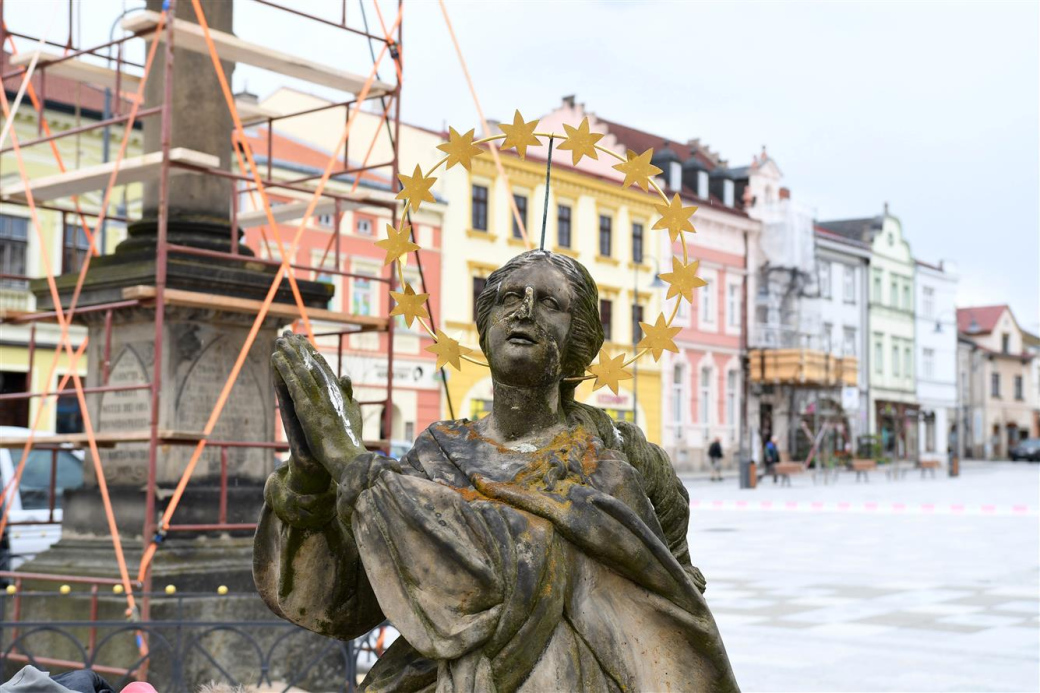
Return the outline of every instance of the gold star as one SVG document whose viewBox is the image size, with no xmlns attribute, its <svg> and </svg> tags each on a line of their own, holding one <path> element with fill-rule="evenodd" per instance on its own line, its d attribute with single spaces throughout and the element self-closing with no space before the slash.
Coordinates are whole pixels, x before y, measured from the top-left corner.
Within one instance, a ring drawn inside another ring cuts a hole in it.
<svg viewBox="0 0 1040 693">
<path fill-rule="evenodd" d="M 633 378 L 632 372 L 624 369 L 625 354 L 620 354 L 612 359 L 605 349 L 600 351 L 598 364 L 588 366 L 588 372 L 597 377 L 593 386 L 594 391 L 604 386 L 609 387 L 617 396 L 618 392 L 619 381 Z"/>
<path fill-rule="evenodd" d="M 673 338 L 681 331 L 681 327 L 669 327 L 663 314 L 659 314 L 655 326 L 644 322 L 639 322 L 644 334 L 642 339 L 637 345 L 637 349 L 650 349 L 654 360 L 658 361 L 664 350 L 674 353 L 679 353 Z"/>
<path fill-rule="evenodd" d="M 467 170 L 471 170 L 471 163 L 473 158 L 482 154 L 484 150 L 479 146 L 473 143 L 475 130 L 473 129 L 461 135 L 453 128 L 449 127 L 449 141 L 436 147 L 449 156 L 445 167 L 449 169 L 456 164 L 460 164 Z"/>
<path fill-rule="evenodd" d="M 424 177 L 419 165 L 416 165 L 413 175 L 409 176 L 402 174 L 398 174 L 403 188 L 397 195 L 395 199 L 406 199 L 406 207 L 410 206 L 413 212 L 417 212 L 423 201 L 436 202 L 435 198 L 429 190 L 438 178 L 430 177 Z"/>
<path fill-rule="evenodd" d="M 645 192 L 649 191 L 649 178 L 661 174 L 662 170 L 650 163 L 653 153 L 652 148 L 647 150 L 642 154 L 638 154 L 632 150 L 627 150 L 627 161 L 613 166 L 613 168 L 625 174 L 625 178 L 622 187 L 626 188 L 634 184 Z"/>
<path fill-rule="evenodd" d="M 707 281 L 695 275 L 699 266 L 699 261 L 695 261 L 685 266 L 678 257 L 672 257 L 672 272 L 660 274 L 660 278 L 670 285 L 665 299 L 680 295 L 692 304 L 693 300 L 693 290 L 706 285 Z"/>
<path fill-rule="evenodd" d="M 472 349 L 460 345 L 458 341 L 448 336 L 439 329 L 436 332 L 436 343 L 425 348 L 425 350 L 434 354 L 437 356 L 437 366 L 438 370 L 448 363 L 457 370 L 461 370 L 461 356 L 472 353 Z"/>
<path fill-rule="evenodd" d="M 577 165 L 583 156 L 588 156 L 593 159 L 598 159 L 598 153 L 595 148 L 595 144 L 605 135 L 598 133 L 590 132 L 589 119 L 586 117 L 577 129 L 564 123 L 563 127 L 567 137 L 566 141 L 559 145 L 558 150 L 572 150 L 572 164 Z"/>
<path fill-rule="evenodd" d="M 375 245 L 387 251 L 384 265 L 390 264 L 402 256 L 410 252 L 420 250 L 420 246 L 410 240 L 411 228 L 407 222 L 403 222 L 399 232 L 389 224 L 385 225 L 388 238 L 376 241 Z"/>
<path fill-rule="evenodd" d="M 500 129 L 506 136 L 500 147 L 503 151 L 515 147 L 520 158 L 525 159 L 527 146 L 541 146 L 541 142 L 533 134 L 538 123 L 538 119 L 525 123 L 518 109 L 514 116 L 513 125 L 499 124 Z"/>
<path fill-rule="evenodd" d="M 690 217 L 697 211 L 698 206 L 683 206 L 680 196 L 676 192 L 670 204 L 664 204 L 654 205 L 655 208 L 663 217 L 654 224 L 653 229 L 668 229 L 672 243 L 678 239 L 683 231 L 695 232 L 695 229 L 690 221 Z"/>
<path fill-rule="evenodd" d="M 403 315 L 405 320 L 406 325 L 410 328 L 415 318 L 422 318 L 429 319 L 429 315 L 425 306 L 425 304 L 429 297 L 428 293 L 416 294 L 410 285 L 406 283 L 404 292 L 397 292 L 391 291 L 390 293 L 396 304 L 394 308 L 390 311 L 390 316 Z"/>
</svg>

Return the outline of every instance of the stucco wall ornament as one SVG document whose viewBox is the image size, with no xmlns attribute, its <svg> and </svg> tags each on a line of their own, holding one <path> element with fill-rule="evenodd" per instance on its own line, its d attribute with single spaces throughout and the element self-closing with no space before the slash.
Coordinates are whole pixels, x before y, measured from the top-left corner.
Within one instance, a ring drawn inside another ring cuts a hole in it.
<svg viewBox="0 0 1040 693">
<path fill-rule="evenodd" d="M 651 228 L 655 230 L 667 230 L 673 244 L 677 239 L 681 245 L 681 256 L 672 257 L 672 271 L 659 275 L 668 285 L 666 300 L 678 296 L 667 319 L 662 311 L 653 323 L 640 322 L 643 333 L 635 354 L 627 358 L 622 354 L 612 356 L 605 348 L 599 352 L 598 363 L 589 364 L 586 375 L 569 377 L 573 382 L 595 378 L 594 390 L 606 386 L 618 395 L 619 381 L 633 378 L 627 367 L 648 353 L 657 362 L 664 351 L 679 353 L 674 338 L 682 328 L 672 326 L 683 299 L 693 304 L 693 291 L 707 283 L 697 275 L 699 261 L 690 259 L 685 232 L 696 232 L 691 220 L 698 207 L 684 206 L 678 192 L 670 200 L 653 178 L 663 171 L 651 164 L 653 149 L 640 154 L 628 149 L 626 158 L 598 144 L 603 134 L 592 132 L 586 117 L 577 128 L 564 124 L 564 133 L 537 132 L 538 120 L 526 121 L 517 110 L 512 124 L 500 124 L 501 134 L 475 140 L 473 129 L 461 134 L 450 127 L 448 142 L 437 146 L 446 156 L 424 173 L 417 164 L 412 175 L 399 175 L 402 187 L 396 199 L 404 200 L 406 208 L 416 213 L 424 202 L 435 202 L 431 189 L 437 179 L 432 175 L 443 166 L 448 170 L 457 164 L 471 171 L 472 160 L 487 153 L 486 145 L 501 141 L 500 150 L 515 149 L 520 159 L 525 159 L 528 147 L 542 147 L 539 137 L 549 139 L 549 162 L 551 166 L 552 142 L 559 141 L 560 151 L 570 151 L 575 167 L 585 156 L 598 160 L 599 151 L 619 160 L 613 168 L 624 174 L 622 188 L 634 186 L 646 192 L 652 189 L 662 198 L 662 204 L 653 205 L 661 216 Z M 390 314 L 403 316 L 409 328 L 416 320 L 436 343 L 425 348 L 437 356 L 437 368 L 449 365 L 458 370 L 462 360 L 485 367 L 487 362 L 471 356 L 475 351 L 440 331 L 431 329 L 426 305 L 430 294 L 416 292 L 405 279 L 403 265 L 408 253 L 421 248 L 411 240 L 412 231 L 403 219 L 398 229 L 386 224 L 387 238 L 375 242 L 386 252 L 384 265 L 394 263 L 402 290 L 390 292 L 396 304 Z"/>
</svg>

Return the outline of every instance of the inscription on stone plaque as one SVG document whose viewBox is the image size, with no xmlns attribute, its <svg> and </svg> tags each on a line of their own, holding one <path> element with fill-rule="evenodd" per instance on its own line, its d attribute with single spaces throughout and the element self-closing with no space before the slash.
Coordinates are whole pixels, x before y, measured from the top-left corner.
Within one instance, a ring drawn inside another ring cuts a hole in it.
<svg viewBox="0 0 1040 693">
<path fill-rule="evenodd" d="M 150 426 L 151 414 L 151 395 L 148 389 L 107 392 L 101 395 L 97 426 L 98 432 L 147 432 Z M 107 480 L 113 482 L 117 480 L 121 483 L 138 483 L 146 481 L 148 444 L 125 444 L 101 450 L 101 456 Z M 139 354 L 143 345 L 127 344 L 120 351 L 111 368 L 108 385 L 113 386 L 139 385 L 150 383 L 148 370 Z M 93 465 L 84 465 L 88 483 L 96 483 Z"/>
</svg>

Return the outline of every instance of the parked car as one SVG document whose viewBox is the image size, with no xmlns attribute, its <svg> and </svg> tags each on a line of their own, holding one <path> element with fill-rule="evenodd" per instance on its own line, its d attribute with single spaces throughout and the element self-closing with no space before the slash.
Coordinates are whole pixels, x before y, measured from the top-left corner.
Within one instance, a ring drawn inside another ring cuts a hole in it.
<svg viewBox="0 0 1040 693">
<path fill-rule="evenodd" d="M 1010 453 L 1010 459 L 1013 461 L 1021 460 L 1036 461 L 1040 461 L 1040 438 L 1029 438 L 1020 441 L 1017 445 L 1011 448 Z"/>
<path fill-rule="evenodd" d="M 61 538 L 62 502 L 65 490 L 83 486 L 83 451 L 67 449 L 57 449 L 54 491 L 54 523 L 48 523 L 51 487 L 52 450 L 35 447 L 28 452 L 28 459 L 17 491 L 12 498 L 12 506 L 8 516 L 8 524 L 0 541 L 0 570 L 13 570 L 36 554 L 45 550 Z M 0 448 L 0 486 L 5 488 L 15 474 L 21 453 L 19 448 Z M 0 439 L 26 438 L 31 430 L 20 427 L 0 426 Z M 37 432 L 34 439 L 41 441 L 54 434 Z"/>
</svg>

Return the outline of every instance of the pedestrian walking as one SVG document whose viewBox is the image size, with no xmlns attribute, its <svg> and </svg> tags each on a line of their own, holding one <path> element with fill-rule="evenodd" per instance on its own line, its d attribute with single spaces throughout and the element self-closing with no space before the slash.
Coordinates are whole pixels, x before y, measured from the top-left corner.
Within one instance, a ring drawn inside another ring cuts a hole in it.
<svg viewBox="0 0 1040 693">
<path fill-rule="evenodd" d="M 763 476 L 772 474 L 774 483 L 778 482 L 775 468 L 780 459 L 778 449 L 772 436 L 766 442 L 764 453 L 765 472 Z"/>
<path fill-rule="evenodd" d="M 721 461 L 723 453 L 720 440 L 717 436 L 709 447 L 708 453 L 712 471 L 711 481 L 723 481 L 721 473 Z"/>
</svg>

